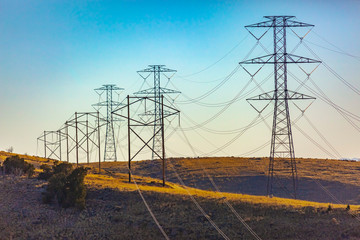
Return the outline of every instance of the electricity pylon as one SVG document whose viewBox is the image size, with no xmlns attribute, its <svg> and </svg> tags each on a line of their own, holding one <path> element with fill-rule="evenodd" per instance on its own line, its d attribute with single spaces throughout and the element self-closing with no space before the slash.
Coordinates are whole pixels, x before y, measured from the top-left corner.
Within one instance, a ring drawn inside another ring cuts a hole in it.
<svg viewBox="0 0 360 240">
<path fill-rule="evenodd" d="M 97 107 L 106 107 L 107 111 L 105 112 L 107 113 L 106 118 L 106 133 L 105 142 L 104 157 L 104 161 L 117 161 L 116 149 L 116 145 L 114 133 L 114 127 L 113 125 L 114 121 L 113 117 L 112 112 L 115 108 L 121 105 L 121 103 L 113 100 L 113 92 L 124 90 L 123 88 L 119 88 L 114 84 L 105 84 L 107 85 L 103 85 L 103 87 L 95 89 L 93 90 L 99 94 L 100 98 L 103 93 L 107 94 L 106 95 L 106 100 L 92 105 L 92 106 Z"/>
<path fill-rule="evenodd" d="M 262 100 L 275 101 L 274 106 L 274 110 L 272 131 L 270 157 L 268 170 L 267 195 L 273 195 L 273 185 L 275 178 L 274 172 L 279 170 L 286 171 L 291 174 L 294 199 L 296 198 L 297 186 L 297 173 L 293 140 L 292 134 L 288 100 L 293 100 L 316 99 L 307 95 L 288 90 L 287 85 L 287 64 L 316 63 L 320 63 L 319 61 L 291 54 L 287 52 L 286 35 L 287 28 L 308 27 L 313 27 L 313 25 L 292 20 L 295 16 L 264 16 L 269 20 L 244 27 L 259 41 L 264 34 L 259 38 L 255 37 L 249 29 L 254 28 L 260 28 L 273 29 L 274 49 L 274 53 L 264 56 L 240 62 L 240 64 L 274 64 L 274 78 L 275 88 L 273 91 L 261 94 L 247 100 Z"/>
<path fill-rule="evenodd" d="M 149 67 L 145 69 L 138 71 L 139 75 L 144 78 L 145 81 L 152 73 L 154 77 L 154 83 L 153 87 L 148 89 L 136 92 L 133 94 L 140 95 L 153 95 L 155 99 L 154 110 L 147 111 L 142 115 L 147 116 L 153 116 L 155 120 L 154 129 L 153 148 L 155 152 L 162 153 L 162 138 L 159 130 L 161 129 L 162 123 L 162 119 L 161 114 L 162 110 L 161 105 L 161 95 L 168 94 L 180 93 L 181 92 L 161 87 L 161 74 L 167 73 L 171 73 L 175 74 L 176 70 L 169 69 L 164 67 L 166 65 L 149 65 Z M 143 77 L 140 73 L 148 73 L 147 77 Z M 153 150 L 152 155 L 153 160 L 156 156 Z M 172 77 L 168 77 L 169 80 Z"/>
</svg>

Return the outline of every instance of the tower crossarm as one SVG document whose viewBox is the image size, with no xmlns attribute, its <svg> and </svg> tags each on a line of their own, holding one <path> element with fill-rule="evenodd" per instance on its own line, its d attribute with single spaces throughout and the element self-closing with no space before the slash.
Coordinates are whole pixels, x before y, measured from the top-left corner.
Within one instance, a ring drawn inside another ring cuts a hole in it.
<svg viewBox="0 0 360 240">
<path fill-rule="evenodd" d="M 317 98 L 308 95 L 293 91 L 289 90 L 287 92 L 287 99 L 290 100 L 314 100 Z"/>
<path fill-rule="evenodd" d="M 173 111 L 164 110 L 164 118 L 174 115 L 179 113 L 179 110 Z M 154 116 L 155 114 L 156 113 L 152 110 L 148 110 L 150 111 L 147 111 L 143 113 L 139 114 L 139 116 Z"/>
<path fill-rule="evenodd" d="M 91 105 L 93 106 L 108 106 L 108 102 L 107 101 L 103 101 L 105 102 L 101 102 L 94 104 Z M 121 103 L 122 102 L 114 101 L 110 101 L 112 102 L 109 102 L 112 106 L 116 106 L 125 105 Z"/>
<path fill-rule="evenodd" d="M 241 62 L 238 63 L 240 64 L 275 64 L 281 63 L 285 64 L 290 63 L 321 63 L 321 61 L 316 60 L 309 58 L 296 55 L 292 54 L 285 53 L 284 56 L 283 61 L 275 61 L 275 58 L 276 54 L 267 55 L 251 59 L 246 60 Z"/>
<path fill-rule="evenodd" d="M 321 63 L 321 61 L 312 59 L 310 58 L 300 56 L 292 54 L 287 53 L 285 54 L 286 58 L 286 63 Z"/>
<path fill-rule="evenodd" d="M 287 95 L 286 93 L 285 97 L 277 97 L 278 100 L 314 100 L 317 98 L 308 95 L 293 91 L 289 90 L 287 90 Z M 276 99 L 275 95 L 276 97 L 275 91 L 271 91 L 269 92 L 263 93 L 259 95 L 246 99 L 247 101 L 251 101 L 264 100 L 271 101 Z"/>
<path fill-rule="evenodd" d="M 275 54 L 269 54 L 271 55 L 267 55 L 251 59 L 246 60 L 241 62 L 238 63 L 240 64 L 263 64 L 274 63 L 274 60 L 271 60 L 274 58 Z"/>
<path fill-rule="evenodd" d="M 115 85 L 116 84 L 105 84 L 107 85 L 102 85 L 104 86 L 93 90 L 96 90 L 94 91 L 108 90 L 109 88 L 113 90 L 124 90 L 124 88 L 120 88 Z"/>
<path fill-rule="evenodd" d="M 274 97 L 274 91 L 269 91 L 271 92 L 267 92 L 253 97 L 246 99 L 247 101 L 262 100 L 272 100 L 276 99 Z"/>
<path fill-rule="evenodd" d="M 270 19 L 270 20 L 257 23 L 245 26 L 246 29 L 253 28 L 261 28 L 280 27 L 314 27 L 314 25 L 306 23 L 295 21 L 290 19 L 294 18 L 294 16 L 265 16 L 265 18 Z M 279 18 L 283 19 L 286 21 L 281 24 L 276 23 L 276 19 L 280 19 Z"/>
<path fill-rule="evenodd" d="M 137 71 L 137 73 L 149 72 L 148 73 L 154 72 L 154 70 L 158 71 L 159 72 L 177 72 L 177 70 L 170 69 L 168 68 L 164 68 L 165 65 L 149 65 L 149 68 L 148 68 L 141 70 Z"/>
<path fill-rule="evenodd" d="M 178 94 L 182 92 L 174 90 L 170 89 L 164 88 L 159 88 L 161 94 Z M 154 94 L 155 92 L 156 91 L 152 88 L 148 89 L 147 89 L 139 91 L 134 93 L 136 95 L 144 94 L 147 95 Z"/>
<path fill-rule="evenodd" d="M 171 93 L 175 94 L 179 94 L 182 92 L 179 91 L 166 88 L 162 88 L 161 86 L 160 90 L 161 94 L 171 94 Z"/>
</svg>

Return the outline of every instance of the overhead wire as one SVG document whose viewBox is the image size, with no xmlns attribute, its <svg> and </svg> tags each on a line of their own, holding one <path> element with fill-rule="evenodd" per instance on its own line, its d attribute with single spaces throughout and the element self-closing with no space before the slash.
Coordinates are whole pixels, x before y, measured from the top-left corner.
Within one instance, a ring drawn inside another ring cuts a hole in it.
<svg viewBox="0 0 360 240">
<path fill-rule="evenodd" d="M 328 155 L 334 158 L 336 158 L 336 156 L 331 153 L 321 146 L 318 142 L 313 139 L 304 131 L 298 126 L 297 125 L 293 123 L 293 126 L 301 133 L 310 141 L 321 150 Z"/>
<path fill-rule="evenodd" d="M 258 87 L 259 86 L 256 86 L 246 93 L 242 95 L 241 96 L 241 92 L 243 92 L 243 90 L 240 90 L 235 97 L 234 97 L 230 100 L 229 100 L 222 102 L 212 103 L 198 102 L 194 102 L 190 104 L 193 104 L 194 104 L 205 107 L 222 107 L 232 103 L 237 102 L 247 96 L 251 93 L 255 91 Z M 269 80 L 273 74 L 274 73 L 271 73 L 258 85 L 261 86 Z M 254 77 L 253 77 L 245 84 L 248 85 L 252 82 L 250 81 L 254 81 Z M 179 104 L 183 104 L 177 101 L 175 101 Z M 173 84 L 172 82 L 172 85 L 176 88 Z M 189 105 L 190 103 L 190 102 L 188 103 Z"/>
<path fill-rule="evenodd" d="M 306 41 L 309 43 L 314 45 L 325 49 L 334 52 L 339 53 L 345 55 L 346 55 L 355 59 L 359 61 L 360 61 L 360 56 L 357 56 L 349 53 L 338 47 L 329 41 L 325 38 L 320 35 L 313 30 L 312 32 L 322 40 L 329 44 L 330 45 L 338 50 L 338 51 L 328 48 L 322 46 L 318 44 L 313 43 L 309 41 Z"/>
<path fill-rule="evenodd" d="M 181 77 L 188 77 L 196 75 L 205 71 L 209 69 L 218 63 L 225 58 L 231 53 L 247 39 L 249 35 L 247 33 L 246 36 L 241 40 L 233 47 L 223 56 L 219 59 L 213 63 L 206 67 L 194 73 L 185 75 Z"/>
<path fill-rule="evenodd" d="M 243 93 L 249 85 L 254 79 L 253 77 L 237 94 L 232 100 L 215 114 L 211 117 L 201 123 L 197 123 L 188 116 L 187 114 L 183 113 L 183 114 L 188 120 L 194 124 L 194 125 L 190 127 L 184 128 L 185 131 L 193 130 L 199 128 L 205 129 L 210 132 L 217 133 L 227 133 L 231 134 L 237 132 L 242 130 L 240 129 L 224 131 L 215 130 L 208 128 L 204 127 L 204 125 L 208 124 L 214 120 L 227 110 L 231 105 L 241 98 L 239 97 L 243 98 L 247 96 L 251 93 L 257 89 L 257 87 L 254 88 L 248 92 L 244 94 Z M 270 77 L 272 75 L 270 75 L 262 81 L 261 85 L 265 83 Z M 174 104 L 179 110 L 179 107 L 174 103 Z"/>
<path fill-rule="evenodd" d="M 249 129 L 253 127 L 259 123 L 255 124 L 257 119 L 260 118 L 260 114 L 254 118 L 252 122 L 251 122 L 240 132 L 230 140 L 217 149 L 216 149 L 212 151 L 207 153 L 208 156 L 211 155 L 218 153 L 221 150 L 228 147 L 229 146 L 233 143 L 239 138 Z M 270 116 L 269 114 L 268 116 Z"/>
<path fill-rule="evenodd" d="M 217 225 L 204 210 L 188 189 L 188 188 L 183 181 L 183 180 L 178 173 L 176 169 L 172 163 L 172 159 L 170 158 L 169 157 L 168 162 L 170 166 L 173 170 L 176 176 L 180 183 L 184 188 L 187 193 L 196 206 L 200 211 L 203 215 L 216 230 L 223 238 L 228 240 L 230 239 Z"/>
<path fill-rule="evenodd" d="M 327 139 L 316 127 L 305 114 L 304 117 L 305 119 L 309 124 L 315 131 L 331 150 L 335 153 L 338 158 L 341 158 L 341 155 L 335 148 Z"/>
<path fill-rule="evenodd" d="M 216 184 L 213 179 L 209 174 L 208 172 L 200 162 L 200 165 L 203 171 L 206 175 L 215 189 L 217 193 L 221 195 L 224 200 L 225 204 L 228 206 L 231 211 L 238 219 L 244 226 L 253 236 L 255 239 L 260 240 L 262 239 L 257 235 L 257 234 L 245 221 L 238 213 L 231 204 L 222 193 L 219 188 Z M 197 155 L 194 149 L 187 136 L 186 136 L 184 131 L 182 131 L 182 132 L 187 143 L 191 149 L 194 155 Z"/>
<path fill-rule="evenodd" d="M 240 67 L 240 66 L 238 63 L 237 65 L 233 71 L 223 79 L 220 83 L 210 90 L 202 95 L 198 96 L 200 97 L 192 98 L 188 97 L 186 94 L 182 93 L 182 95 L 188 100 L 182 101 L 178 101 L 178 103 L 182 104 L 186 104 L 197 102 L 205 98 L 216 91 L 223 85 L 237 72 Z M 256 47 L 258 43 L 256 43 L 244 59 L 245 59 L 253 52 Z M 177 87 L 172 84 L 177 90 L 179 90 Z"/>
<path fill-rule="evenodd" d="M 321 89 L 313 80 L 313 79 L 310 78 L 310 81 L 312 84 L 317 90 L 321 95 L 322 98 L 326 100 L 328 104 L 332 106 L 336 109 L 337 109 L 341 112 L 348 116 L 357 121 L 360 121 L 360 116 L 353 113 L 341 107 L 333 102 Z M 319 94 L 316 95 L 319 96 Z"/>
<path fill-rule="evenodd" d="M 304 87 L 313 94 L 318 97 L 318 98 L 332 107 L 351 125 L 358 131 L 360 132 L 360 127 L 357 126 L 350 118 L 351 118 L 357 121 L 360 121 L 360 117 L 357 115 L 352 113 L 341 107 L 336 104 L 326 96 L 323 92 L 316 84 L 311 78 L 309 78 L 312 83 L 319 92 L 319 93 L 315 91 L 311 88 L 305 84 Z M 289 75 L 291 75 L 294 79 L 300 83 L 302 82 L 293 74 L 289 71 L 288 70 Z"/>
<path fill-rule="evenodd" d="M 216 91 L 222 86 L 237 72 L 240 67 L 238 64 L 222 81 L 213 88 L 207 92 L 195 98 L 191 98 L 187 96 L 187 95 L 183 93 L 182 95 L 189 100 L 179 101 L 178 102 L 178 103 L 183 104 L 187 104 L 196 102 L 201 100 L 207 97 Z M 174 86 L 172 82 L 170 83 L 177 89 L 175 90 L 180 90 L 175 86 Z"/>
<path fill-rule="evenodd" d="M 261 145 L 257 147 L 256 148 L 244 153 L 240 154 L 239 156 L 245 157 L 246 156 L 252 155 L 257 152 L 265 148 L 265 147 L 270 145 L 271 141 L 269 139 L 268 141 Z"/>
<path fill-rule="evenodd" d="M 139 194 L 143 201 L 147 209 L 155 223 L 164 237 L 164 238 L 168 240 L 170 239 L 160 224 L 152 211 L 144 197 L 133 175 L 130 168 L 128 168 L 129 172 L 132 177 L 131 178 L 135 185 Z"/>
<path fill-rule="evenodd" d="M 345 79 L 340 75 L 318 56 L 306 43 L 303 43 L 305 47 L 309 50 L 309 52 L 313 54 L 314 57 L 318 60 L 322 62 L 322 66 L 323 64 L 327 70 L 331 73 L 339 80 L 344 84 L 351 90 L 358 95 L 360 95 L 360 90 Z"/>
</svg>

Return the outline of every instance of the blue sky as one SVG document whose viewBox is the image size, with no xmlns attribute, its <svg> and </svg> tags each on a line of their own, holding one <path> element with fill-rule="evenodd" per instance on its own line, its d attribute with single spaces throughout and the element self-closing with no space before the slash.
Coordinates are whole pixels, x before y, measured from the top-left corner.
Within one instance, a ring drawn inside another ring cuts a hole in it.
<svg viewBox="0 0 360 240">
<path fill-rule="evenodd" d="M 0 0 L 0 83 L 1 89 L 0 150 L 13 145 L 16 152 L 33 154 L 37 152 L 36 139 L 44 130 L 55 130 L 76 111 L 91 111 L 91 104 L 98 100 L 93 89 L 107 83 L 113 83 L 125 89 L 124 96 L 138 90 L 143 81 L 135 72 L 151 64 L 163 64 L 178 71 L 172 81 L 183 93 L 194 98 L 214 87 L 219 82 L 208 82 L 225 76 L 233 70 L 255 43 L 243 26 L 261 21 L 265 15 L 293 15 L 300 21 L 315 24 L 315 29 L 305 38 L 310 42 L 336 51 L 338 47 L 349 53 L 360 57 L 360 15 L 360 2 L 355 0 L 335 1 L 110 1 L 37 1 L 33 0 L 15 1 Z M 358 145 L 359 134 L 332 108 L 318 100 L 309 110 L 307 115 L 344 157 L 360 157 Z M 319 86 L 338 104 L 356 114 L 360 114 L 357 104 L 360 97 L 349 90 L 321 66 L 313 75 Z M 318 47 L 309 43 L 310 47 L 330 66 L 348 81 L 359 88 L 359 60 L 354 58 Z M 245 125 L 257 115 L 245 101 L 231 107 L 219 118 L 208 126 L 214 129 L 235 129 Z M 239 155 L 258 146 L 260 142 L 270 139 L 270 133 L 265 124 L 260 124 L 218 155 Z M 244 73 L 240 73 L 205 101 L 215 103 L 230 99 L 247 81 Z M 307 157 L 329 157 L 311 144 L 294 129 L 294 141 L 297 155 Z M 203 108 L 193 105 L 183 105 L 180 109 L 198 122 L 202 122 L 220 110 Z M 169 141 L 169 148 L 188 156 L 193 152 L 175 135 Z M 189 132 L 189 138 L 194 140 L 193 145 L 205 152 L 211 152 L 213 147 L 199 138 L 195 132 Z M 215 136 L 198 130 L 217 147 L 230 140 L 231 136 Z M 198 74 L 190 75 L 212 65 L 243 40 L 241 44 L 214 66 Z M 315 134 L 305 122 L 298 124 L 316 139 Z M 296 54 L 313 57 L 304 47 L 300 47 Z M 254 155 L 267 157 L 270 147 L 266 147 Z M 264 40 L 263 44 L 271 49 L 271 42 Z M 258 49 L 255 55 L 265 54 Z M 266 89 L 271 90 L 271 80 Z M 192 125 L 183 121 L 184 127 Z M 310 94 L 305 89 L 301 89 L 303 93 Z M 265 73 L 258 77 L 260 82 Z"/>
</svg>

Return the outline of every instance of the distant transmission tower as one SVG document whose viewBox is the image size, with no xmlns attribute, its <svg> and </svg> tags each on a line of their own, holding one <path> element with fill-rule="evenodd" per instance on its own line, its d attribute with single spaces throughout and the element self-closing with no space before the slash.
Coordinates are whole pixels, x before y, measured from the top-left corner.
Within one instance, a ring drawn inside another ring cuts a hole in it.
<svg viewBox="0 0 360 240">
<path fill-rule="evenodd" d="M 161 87 L 161 74 L 167 73 L 171 73 L 175 74 L 176 70 L 169 69 L 164 67 L 166 65 L 149 65 L 149 68 L 138 71 L 139 75 L 144 78 L 145 81 L 152 73 L 154 77 L 154 83 L 153 88 L 148 89 L 137 92 L 133 94 L 140 95 L 140 94 L 147 95 L 153 95 L 155 99 L 154 110 L 150 110 L 144 113 L 144 115 L 153 116 L 155 120 L 154 129 L 153 148 L 155 152 L 162 153 L 162 138 L 159 130 L 160 130 L 162 125 L 161 110 L 162 112 L 161 103 L 161 95 L 168 94 L 180 93 L 181 92 Z M 150 74 L 145 77 L 142 76 L 141 73 L 146 73 Z M 152 160 L 156 157 L 153 151 L 152 153 Z M 165 76 L 169 79 L 172 77 Z"/>
<path fill-rule="evenodd" d="M 114 109 L 114 107 L 120 106 L 120 102 L 116 101 L 113 100 L 113 93 L 117 91 L 124 90 L 123 88 L 116 87 L 116 85 L 114 84 L 106 84 L 105 86 L 104 84 L 102 88 L 93 89 L 99 94 L 100 100 L 103 93 L 104 94 L 105 92 L 106 97 L 106 101 L 101 101 L 97 104 L 93 104 L 94 107 L 106 107 L 107 111 L 106 120 L 106 133 L 105 142 L 104 157 L 104 161 L 117 161 L 116 148 L 115 138 L 114 133 L 114 127 L 113 125 L 114 121 L 113 117 L 112 112 Z"/>
<path fill-rule="evenodd" d="M 288 90 L 287 85 L 287 63 L 293 63 L 297 64 L 304 63 L 320 63 L 319 61 L 287 53 L 286 32 L 286 28 L 305 27 L 313 27 L 313 25 L 292 20 L 295 16 L 264 16 L 269 20 L 244 27 L 259 41 L 264 34 L 258 39 L 249 29 L 254 28 L 260 28 L 273 29 L 274 49 L 274 53 L 264 56 L 240 62 L 240 64 L 274 64 L 274 70 L 275 90 L 262 94 L 247 100 L 275 100 L 274 109 L 271 144 L 270 157 L 268 172 L 267 191 L 267 195 L 273 195 L 273 189 L 274 179 L 281 188 L 286 188 L 273 172 L 281 170 L 291 174 L 294 198 L 296 198 L 297 184 L 297 172 L 295 158 L 293 139 L 292 135 L 288 100 L 295 100 L 314 99 L 314 98 L 300 93 Z"/>
</svg>

